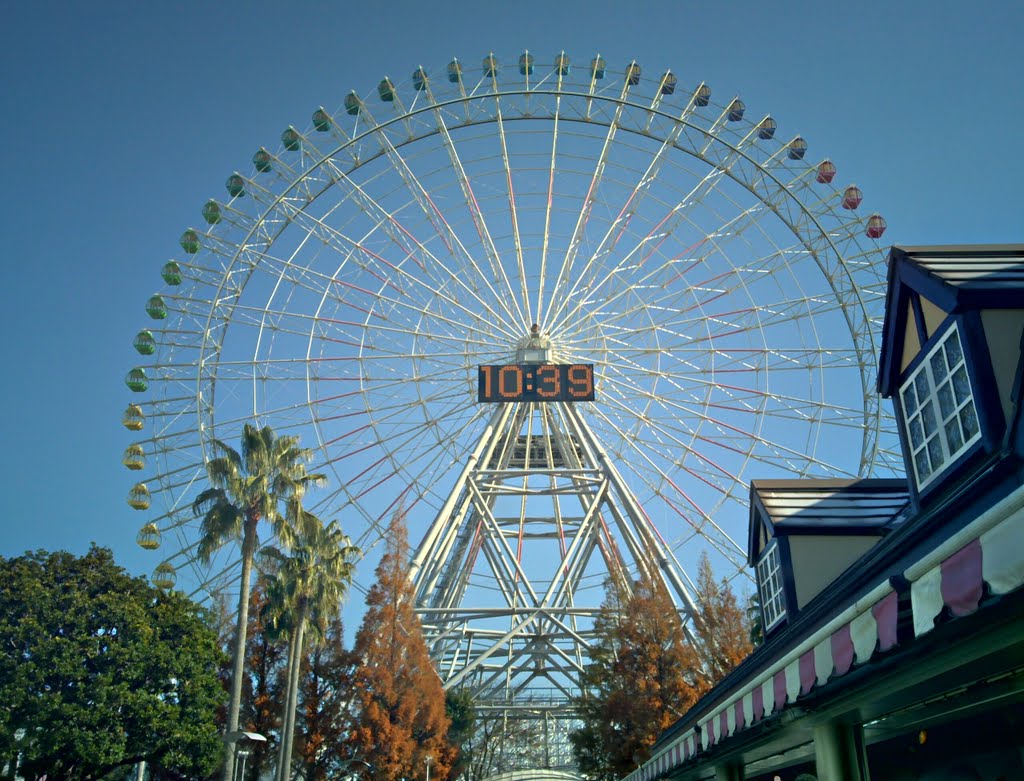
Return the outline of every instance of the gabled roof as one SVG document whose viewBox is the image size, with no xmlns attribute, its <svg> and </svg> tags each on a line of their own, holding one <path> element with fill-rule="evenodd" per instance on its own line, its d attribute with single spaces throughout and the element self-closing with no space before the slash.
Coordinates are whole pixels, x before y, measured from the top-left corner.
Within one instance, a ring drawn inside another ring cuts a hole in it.
<svg viewBox="0 0 1024 781">
<path fill-rule="evenodd" d="M 893 246 L 889 254 L 888 286 L 881 348 L 878 390 L 885 398 L 891 395 L 900 362 L 903 330 L 908 326 L 906 321 L 907 301 L 912 290 L 948 313 L 972 309 L 1005 308 L 1022 308 L 1024 300 L 1024 244 L 1004 244 L 1000 245 Z"/>
<path fill-rule="evenodd" d="M 748 565 L 755 566 L 757 534 L 760 524 L 766 524 L 772 536 L 790 534 L 878 534 L 899 520 L 901 511 L 909 504 L 909 489 L 906 480 L 898 478 L 830 479 L 804 479 L 751 480 L 748 546 Z"/>
</svg>

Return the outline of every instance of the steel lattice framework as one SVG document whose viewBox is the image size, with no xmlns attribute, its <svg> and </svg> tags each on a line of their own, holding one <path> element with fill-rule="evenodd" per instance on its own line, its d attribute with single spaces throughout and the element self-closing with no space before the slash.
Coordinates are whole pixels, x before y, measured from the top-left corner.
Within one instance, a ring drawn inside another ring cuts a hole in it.
<svg viewBox="0 0 1024 781">
<path fill-rule="evenodd" d="M 424 626 L 446 685 L 474 687 L 496 712 L 518 709 L 544 722 L 567 716 L 608 572 L 653 560 L 686 617 L 697 557 L 706 551 L 717 571 L 730 579 L 744 570 L 747 483 L 751 477 L 884 474 L 900 467 L 893 428 L 873 389 L 885 284 L 879 215 L 861 216 L 859 189 L 835 184 L 836 165 L 808 155 L 804 138 L 782 136 L 770 115 L 751 115 L 739 99 L 714 100 L 706 83 L 683 84 L 670 70 L 649 74 L 635 61 L 613 70 L 599 57 L 576 63 L 563 53 L 543 63 L 526 52 L 507 67 L 491 54 L 472 67 L 457 60 L 434 72 L 418 67 L 405 82 L 384 78 L 370 94 L 349 93 L 335 112 L 318 108 L 305 128 L 286 127 L 279 146 L 257 149 L 250 168 L 227 177 L 227 198 L 207 201 L 199 228 L 188 228 L 162 274 L 165 285 L 146 305 L 152 324 L 135 338 L 142 359 L 126 379 L 134 395 L 123 422 L 140 437 L 125 450 L 124 464 L 141 472 L 128 503 L 147 514 L 138 542 L 162 555 L 153 579 L 207 592 L 230 588 L 236 569 L 232 551 L 205 565 L 196 559 L 197 523 L 189 506 L 203 485 L 211 438 L 235 441 L 243 423 L 254 419 L 317 449 L 316 469 L 332 477 L 313 510 L 340 521 L 371 559 L 393 514 L 405 513 L 416 549 L 412 567 Z M 571 404 L 476 404 L 477 366 L 514 362 L 534 322 L 549 342 L 552 360 L 595 366 L 597 401 Z M 363 565 L 358 587 L 372 579 L 372 565 Z"/>
</svg>

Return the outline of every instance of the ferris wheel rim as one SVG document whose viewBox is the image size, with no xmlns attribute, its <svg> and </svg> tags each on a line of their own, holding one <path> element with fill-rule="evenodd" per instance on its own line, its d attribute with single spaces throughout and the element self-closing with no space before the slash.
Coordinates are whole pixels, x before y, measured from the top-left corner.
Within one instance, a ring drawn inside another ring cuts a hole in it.
<svg viewBox="0 0 1024 781">
<path fill-rule="evenodd" d="M 244 264 L 243 255 L 249 250 L 248 241 L 269 218 L 290 193 L 295 192 L 302 182 L 330 158 L 359 143 L 383 134 L 386 129 L 399 124 L 415 114 L 427 115 L 441 112 L 442 108 L 461 107 L 470 102 L 490 101 L 499 98 L 526 98 L 539 96 L 581 98 L 619 105 L 658 115 L 671 122 L 682 123 L 705 136 L 710 143 L 723 143 L 761 172 L 765 170 L 762 164 L 747 156 L 743 150 L 733 146 L 710 131 L 693 124 L 686 119 L 641 104 L 616 99 L 611 96 L 561 90 L 546 90 L 515 89 L 467 94 L 463 93 L 440 103 L 430 103 L 412 111 L 403 111 L 385 122 L 375 122 L 362 129 L 360 134 L 322 156 L 320 163 L 304 171 L 275 196 L 273 203 L 264 205 L 246 237 L 246 241 L 240 244 L 228 267 L 224 269 L 220 286 L 215 297 L 219 302 L 229 280 L 236 283 L 235 301 L 227 311 L 226 325 L 222 328 L 211 328 L 215 313 L 214 308 L 210 309 L 206 322 L 205 335 L 195 385 L 197 426 L 200 431 L 201 446 L 205 457 L 206 443 L 213 434 L 215 421 L 211 415 L 216 403 L 218 377 L 214 374 L 210 377 L 208 386 L 203 385 L 203 371 L 208 364 L 218 365 L 223 347 L 223 341 L 227 336 L 237 302 L 251 276 L 257 272 L 254 264 L 240 279 L 231 278 L 231 270 Z M 482 119 L 453 129 L 460 131 L 467 127 L 484 127 L 502 122 L 514 122 L 531 119 L 577 122 L 584 122 L 580 119 L 560 115 L 557 111 L 552 117 L 515 117 Z M 849 277 L 850 287 L 845 293 L 852 293 L 856 299 L 855 306 L 863 316 L 863 322 L 870 324 L 867 304 L 860 294 L 860 289 L 853 279 L 853 273 L 847 266 L 843 254 L 836 249 L 843 273 Z M 801 212 L 810 219 L 820 235 L 830 240 L 828 232 L 817 219 L 817 213 L 813 211 L 780 181 L 776 180 L 781 192 L 794 203 Z M 854 338 L 854 347 L 861 365 L 861 385 L 870 382 L 865 367 L 870 361 L 864 361 L 865 351 L 869 359 L 875 359 L 874 351 L 875 337 L 870 328 L 865 328 L 869 339 L 867 349 Z M 730 166 L 721 172 L 738 184 L 747 188 L 751 195 L 765 205 L 767 195 L 747 186 L 735 176 Z M 866 402 L 863 414 L 864 420 L 875 419 L 876 425 L 881 422 L 883 412 L 877 403 L 873 409 Z M 814 255 L 813 249 L 799 229 L 787 222 L 787 226 L 795 239 Z M 359 162 L 349 173 L 373 164 L 388 154 L 382 149 L 373 156 Z M 864 469 L 865 463 L 877 449 L 877 441 L 869 445 L 866 440 L 862 449 L 860 469 Z M 432 132 L 409 138 L 397 148 L 401 148 L 442 133 L 441 128 Z M 707 158 L 674 144 L 675 150 L 688 154 L 713 169 L 715 164 Z M 270 237 L 267 246 L 271 246 L 289 227 L 289 223 L 281 223 L 278 232 Z M 833 278 L 823 271 L 837 297 L 840 293 Z M 325 448 L 324 439 L 319 432 L 319 427 L 314 425 L 317 435 L 318 446 Z M 846 300 L 840 300 L 840 309 L 849 322 Z M 620 131 L 642 135 L 634 128 L 619 126 Z M 309 355 L 307 350 L 307 390 L 310 390 Z M 336 182 L 326 182 L 321 191 L 326 192 L 335 186 Z M 604 123 L 599 121 L 590 126 L 612 127 L 612 122 Z M 869 432 L 878 429 L 865 424 L 865 438 L 869 437 Z M 252 175 L 245 177 L 246 184 L 250 185 L 256 177 Z M 314 337 L 310 330 L 309 345 L 312 349 Z M 204 390 L 208 391 L 208 400 L 203 404 Z M 239 196 L 228 202 L 228 207 L 243 196 Z M 470 420 L 477 420 L 482 416 L 478 413 L 472 416 Z M 207 339 L 213 339 L 213 346 L 208 349 Z M 312 206 L 311 200 L 298 211 Z M 767 397 L 762 397 L 761 404 L 767 404 Z M 751 128 L 756 128 L 757 124 L 748 122 Z M 217 310 L 215 314 L 224 314 L 224 310 Z M 774 173 L 767 171 L 768 175 L 774 179 Z M 326 300 L 327 292 L 326 287 L 323 294 Z M 396 472 L 402 468 L 396 464 Z M 273 157 L 279 159 L 281 152 Z M 339 266 L 333 274 L 338 274 Z M 425 309 L 422 316 L 428 315 Z M 851 328 L 851 334 L 857 329 Z"/>
</svg>

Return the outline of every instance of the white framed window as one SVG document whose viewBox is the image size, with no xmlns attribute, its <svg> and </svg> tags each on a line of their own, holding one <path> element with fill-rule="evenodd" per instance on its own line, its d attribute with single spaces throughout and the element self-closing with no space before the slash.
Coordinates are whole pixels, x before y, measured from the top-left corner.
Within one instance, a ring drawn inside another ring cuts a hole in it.
<svg viewBox="0 0 1024 781">
<path fill-rule="evenodd" d="M 982 436 L 957 326 L 955 321 L 947 332 L 927 354 L 922 362 L 901 387 L 900 394 L 904 417 L 904 425 L 918 487 L 923 488 Z"/>
<path fill-rule="evenodd" d="M 765 623 L 764 630 L 770 629 L 784 617 L 785 611 L 783 589 L 783 581 L 778 544 L 773 541 L 765 550 L 757 565 L 757 571 L 761 602 Z"/>
</svg>

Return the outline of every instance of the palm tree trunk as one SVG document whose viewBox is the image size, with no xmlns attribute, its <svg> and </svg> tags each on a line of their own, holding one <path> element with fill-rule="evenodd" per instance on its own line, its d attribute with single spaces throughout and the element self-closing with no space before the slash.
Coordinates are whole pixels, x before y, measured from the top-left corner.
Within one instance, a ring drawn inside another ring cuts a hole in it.
<svg viewBox="0 0 1024 781">
<path fill-rule="evenodd" d="M 289 728 L 285 737 L 286 742 L 282 757 L 282 781 L 289 781 L 294 738 L 300 673 L 303 659 L 304 631 L 306 619 L 306 605 L 302 604 L 298 613 L 296 626 L 294 631 L 295 637 L 295 654 L 293 667 L 289 671 L 288 693 L 287 702 L 288 716 L 290 723 Z"/>
<path fill-rule="evenodd" d="M 286 667 L 285 690 L 283 694 L 280 724 L 280 735 L 275 773 L 275 781 L 280 781 L 287 777 L 285 770 L 285 755 L 287 744 L 287 737 L 291 728 L 291 720 L 289 712 L 289 706 L 291 690 L 291 671 L 295 662 L 297 633 L 293 625 L 289 638 L 288 655 Z"/>
<path fill-rule="evenodd" d="M 233 781 L 235 753 L 237 741 L 229 738 L 238 731 L 247 634 L 248 614 L 251 586 L 251 572 L 255 546 L 255 531 L 256 523 L 247 519 L 242 544 L 242 567 L 235 639 L 231 689 L 226 732 L 226 759 L 222 775 L 223 781 Z"/>
</svg>

